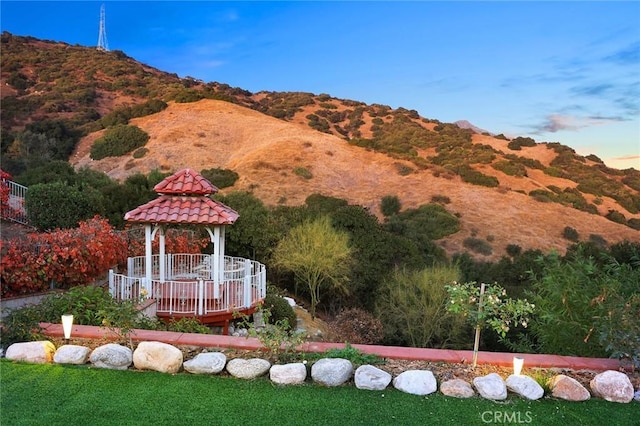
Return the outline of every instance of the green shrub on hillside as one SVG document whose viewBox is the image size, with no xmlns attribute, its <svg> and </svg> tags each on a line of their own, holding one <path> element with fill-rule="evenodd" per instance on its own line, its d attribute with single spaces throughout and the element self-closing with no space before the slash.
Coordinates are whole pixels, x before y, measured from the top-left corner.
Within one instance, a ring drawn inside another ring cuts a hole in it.
<svg viewBox="0 0 640 426">
<path fill-rule="evenodd" d="M 221 189 L 233 186 L 239 178 L 239 174 L 232 170 L 219 168 L 213 168 L 209 169 L 205 169 L 201 171 L 201 175 L 208 180 L 218 188 Z"/>
<path fill-rule="evenodd" d="M 604 216 L 611 221 L 622 224 L 626 224 L 627 220 L 623 214 L 615 210 L 609 210 L 609 212 Z"/>
<path fill-rule="evenodd" d="M 562 237 L 566 239 L 573 242 L 577 242 L 579 239 L 579 235 L 578 231 L 571 227 L 567 226 L 566 226 L 563 231 Z"/>
<path fill-rule="evenodd" d="M 459 231 L 460 227 L 460 220 L 449 212 L 441 204 L 432 204 L 420 205 L 417 209 L 408 209 L 390 218 L 386 227 L 393 232 L 411 238 L 417 238 L 424 237 L 430 240 L 436 240 L 455 233 Z"/>
<path fill-rule="evenodd" d="M 296 167 L 293 171 L 295 175 L 299 176 L 305 179 L 311 179 L 313 176 L 311 172 L 305 167 Z"/>
<path fill-rule="evenodd" d="M 149 151 L 146 147 L 141 147 L 143 148 L 139 148 L 133 152 L 132 157 L 138 159 L 136 158 L 141 158 L 145 156 Z"/>
<path fill-rule="evenodd" d="M 490 165 L 495 169 L 501 171 L 506 174 L 512 176 L 521 177 L 526 176 L 526 168 L 524 165 L 507 160 L 500 160 Z"/>
<path fill-rule="evenodd" d="M 536 146 L 536 143 L 534 139 L 527 137 L 517 137 L 513 139 L 507 145 L 509 149 L 516 150 L 521 150 L 522 147 L 531 147 Z"/>
<path fill-rule="evenodd" d="M 131 118 L 141 117 L 153 114 L 161 111 L 167 108 L 167 103 L 158 99 L 152 99 L 144 103 L 132 106 L 126 106 L 117 108 L 106 115 L 100 120 L 101 124 L 105 128 L 119 124 L 127 124 Z"/>
<path fill-rule="evenodd" d="M 640 219 L 632 218 L 627 221 L 627 226 L 628 226 L 633 229 L 640 230 Z"/>
<path fill-rule="evenodd" d="M 309 127 L 319 131 L 327 133 L 331 133 L 329 123 L 326 119 L 322 118 L 315 114 L 310 114 L 305 117 L 308 119 L 308 123 Z"/>
<path fill-rule="evenodd" d="M 496 177 L 483 174 L 483 173 L 472 168 L 466 165 L 461 165 L 454 170 L 461 176 L 463 181 L 469 183 L 482 186 L 491 187 L 495 187 L 499 186 L 499 181 Z"/>
<path fill-rule="evenodd" d="M 382 198 L 381 203 L 381 211 L 384 216 L 387 217 L 398 214 L 401 208 L 401 203 L 398 197 L 394 195 L 387 195 Z"/>
<path fill-rule="evenodd" d="M 463 246 L 468 249 L 475 253 L 490 256 L 493 252 L 491 245 L 486 241 L 482 239 L 474 237 L 469 237 L 463 240 Z"/>
<path fill-rule="evenodd" d="M 95 160 L 99 160 L 108 157 L 114 157 L 124 155 L 132 151 L 145 145 L 149 138 L 148 134 L 136 126 L 124 125 L 117 125 L 106 130 L 104 136 L 95 141 L 91 149 L 90 157 Z"/>
</svg>

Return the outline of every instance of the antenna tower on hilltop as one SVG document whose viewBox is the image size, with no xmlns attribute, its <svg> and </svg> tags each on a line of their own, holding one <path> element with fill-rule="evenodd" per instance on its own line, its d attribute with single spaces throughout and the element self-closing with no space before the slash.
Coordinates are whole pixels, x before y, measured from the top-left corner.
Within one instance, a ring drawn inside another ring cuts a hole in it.
<svg viewBox="0 0 640 426">
<path fill-rule="evenodd" d="M 106 30 L 105 6 L 106 5 L 102 4 L 100 12 L 99 35 L 98 41 L 97 50 L 105 51 L 109 51 L 108 43 L 107 39 Z"/>
</svg>

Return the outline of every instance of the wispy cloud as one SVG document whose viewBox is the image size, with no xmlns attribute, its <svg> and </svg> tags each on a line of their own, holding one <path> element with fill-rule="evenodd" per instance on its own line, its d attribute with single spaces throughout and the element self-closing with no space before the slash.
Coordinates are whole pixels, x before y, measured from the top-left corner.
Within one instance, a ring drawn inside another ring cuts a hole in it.
<svg viewBox="0 0 640 426">
<path fill-rule="evenodd" d="M 622 65 L 635 65 L 640 64 L 640 41 L 636 41 L 628 46 L 608 55 L 603 58 L 604 61 L 610 61 Z"/>
<path fill-rule="evenodd" d="M 588 127 L 608 124 L 614 122 L 623 121 L 617 117 L 601 117 L 599 116 L 585 117 L 557 114 L 551 114 L 545 118 L 545 121 L 534 127 L 533 134 L 549 133 L 553 133 L 564 130 L 575 131 Z"/>
</svg>

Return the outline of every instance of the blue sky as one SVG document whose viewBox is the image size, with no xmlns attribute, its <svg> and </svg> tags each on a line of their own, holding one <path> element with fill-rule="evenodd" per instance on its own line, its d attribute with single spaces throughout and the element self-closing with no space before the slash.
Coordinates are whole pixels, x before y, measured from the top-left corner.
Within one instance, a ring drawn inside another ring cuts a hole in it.
<svg viewBox="0 0 640 426">
<path fill-rule="evenodd" d="M 485 130 L 510 136 L 529 136 L 540 142 L 561 142 L 583 155 L 595 154 L 612 167 L 640 169 L 640 2 L 545 1 L 541 2 L 505 1 L 392 2 L 332 1 L 265 2 L 177 1 L 32 2 L 3 0 L 0 5 L 2 31 L 85 46 L 97 46 L 101 3 L 106 5 L 106 35 L 110 50 L 120 50 L 139 61 L 168 72 L 218 82 L 252 91 L 301 91 L 416 110 L 424 117 L 450 122 L 464 119 Z"/>
</svg>

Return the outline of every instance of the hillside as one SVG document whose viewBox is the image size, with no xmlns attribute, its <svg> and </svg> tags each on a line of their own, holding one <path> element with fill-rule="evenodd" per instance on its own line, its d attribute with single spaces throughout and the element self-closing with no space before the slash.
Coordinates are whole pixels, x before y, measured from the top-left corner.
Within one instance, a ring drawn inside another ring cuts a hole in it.
<svg viewBox="0 0 640 426">
<path fill-rule="evenodd" d="M 561 237 L 566 226 L 575 229 L 583 241 L 594 235 L 610 243 L 640 239 L 640 171 L 609 169 L 595 156 L 579 157 L 572 149 L 557 143 L 538 143 L 528 138 L 508 139 L 501 135 L 491 135 L 466 123 L 453 124 L 421 117 L 417 111 L 334 98 L 327 94 L 265 92 L 253 93 L 216 82 L 207 83 L 154 69 L 118 51 L 101 52 L 94 49 L 2 33 L 1 84 L 2 167 L 15 175 L 40 163 L 61 158 L 77 167 L 86 166 L 104 171 L 111 177 L 121 180 L 134 173 L 159 169 L 168 173 L 187 166 L 199 170 L 218 167 L 236 171 L 241 177 L 231 190 L 250 190 L 267 204 L 301 205 L 309 194 L 317 193 L 340 198 L 365 206 L 378 215 L 382 196 L 397 195 L 406 209 L 438 200 L 460 218 L 463 230 L 439 243 L 450 253 L 465 251 L 464 241 L 472 237 L 492 246 L 493 255 L 476 255 L 488 260 L 501 257 L 507 244 L 517 244 L 524 249 L 563 250 L 572 243 Z M 150 135 L 145 156 L 136 159 L 132 154 L 95 161 L 88 156 L 93 142 L 111 125 L 127 123 L 138 127 Z M 156 108 L 137 108 L 152 102 Z"/>
<path fill-rule="evenodd" d="M 146 146 L 150 151 L 143 157 L 135 160 L 131 155 L 94 161 L 89 158 L 90 145 L 100 133 L 90 135 L 83 139 L 70 161 L 77 167 L 88 166 L 103 171 L 113 178 L 122 179 L 135 172 L 146 173 L 153 169 L 168 171 L 189 167 L 199 170 L 215 167 L 233 169 L 241 178 L 231 190 L 251 191 L 268 205 L 302 205 L 308 195 L 315 193 L 346 199 L 355 204 L 363 205 L 380 216 L 380 200 L 386 195 L 397 195 L 406 209 L 430 202 L 433 196 L 446 196 L 451 200 L 445 208 L 460 216 L 462 227 L 460 232 L 439 242 L 449 254 L 465 251 L 463 240 L 473 236 L 488 241 L 494 249 L 493 255 L 481 257 L 494 260 L 503 255 L 506 244 L 516 244 L 526 248 L 564 251 L 569 242 L 561 236 L 566 225 L 574 228 L 585 239 L 593 233 L 612 243 L 626 239 L 635 240 L 640 235 L 638 231 L 598 216 L 556 203 L 542 203 L 527 195 L 530 190 L 555 185 L 561 187 L 571 185 L 571 181 L 538 173 L 522 178 L 501 176 L 505 187 L 491 188 L 463 183 L 458 175 L 446 174 L 436 177 L 431 169 L 415 170 L 405 176 L 400 165 L 411 167 L 412 163 L 351 145 L 339 137 L 315 131 L 301 124 L 289 123 L 231 103 L 212 100 L 202 100 L 194 103 L 182 104 L 171 103 L 163 112 L 131 120 L 130 124 L 138 126 L 152 137 Z M 545 162 L 551 161 L 553 151 L 543 146 L 535 146 L 524 152 Z M 313 177 L 307 179 L 297 175 L 293 170 L 299 167 L 306 168 Z M 475 135 L 479 143 L 487 143 L 491 137 Z M 616 204 L 608 199 L 600 208 L 612 208 Z M 507 141 L 494 140 L 497 147 Z"/>
</svg>

